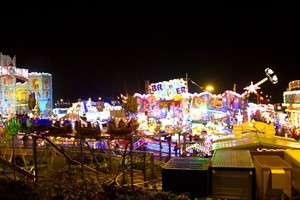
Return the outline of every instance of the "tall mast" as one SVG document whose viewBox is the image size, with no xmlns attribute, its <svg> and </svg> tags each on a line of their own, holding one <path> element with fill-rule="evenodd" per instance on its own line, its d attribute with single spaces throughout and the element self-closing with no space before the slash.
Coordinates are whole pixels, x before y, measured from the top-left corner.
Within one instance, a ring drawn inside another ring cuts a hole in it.
<svg viewBox="0 0 300 200">
<path fill-rule="evenodd" d="M 145 83 L 145 94 L 149 94 L 149 80 L 146 80 Z"/>
<path fill-rule="evenodd" d="M 188 91 L 188 82 L 189 78 L 188 77 L 188 73 L 186 73 L 186 83 L 187 93 Z"/>
</svg>

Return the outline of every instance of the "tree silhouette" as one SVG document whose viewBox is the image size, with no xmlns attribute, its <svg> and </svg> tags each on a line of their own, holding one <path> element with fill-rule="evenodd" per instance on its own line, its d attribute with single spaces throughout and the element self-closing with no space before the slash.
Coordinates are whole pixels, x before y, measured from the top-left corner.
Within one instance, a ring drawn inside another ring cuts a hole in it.
<svg viewBox="0 0 300 200">
<path fill-rule="evenodd" d="M 127 112 L 132 113 L 136 113 L 138 110 L 138 106 L 137 99 L 133 96 L 128 96 L 128 98 L 127 99 L 124 107 Z"/>
<path fill-rule="evenodd" d="M 29 93 L 28 106 L 29 110 L 33 110 L 35 108 L 36 104 L 35 93 L 31 93 L 30 95 Z"/>
</svg>

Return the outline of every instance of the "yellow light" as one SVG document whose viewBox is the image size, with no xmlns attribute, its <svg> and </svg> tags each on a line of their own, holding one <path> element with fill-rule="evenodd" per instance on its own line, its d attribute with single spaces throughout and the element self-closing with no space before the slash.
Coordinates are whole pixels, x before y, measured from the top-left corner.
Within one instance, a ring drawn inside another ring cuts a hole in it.
<svg viewBox="0 0 300 200">
<path fill-rule="evenodd" d="M 214 90 L 214 87 L 210 85 L 206 86 L 206 91 L 209 91 L 210 92 Z"/>
</svg>

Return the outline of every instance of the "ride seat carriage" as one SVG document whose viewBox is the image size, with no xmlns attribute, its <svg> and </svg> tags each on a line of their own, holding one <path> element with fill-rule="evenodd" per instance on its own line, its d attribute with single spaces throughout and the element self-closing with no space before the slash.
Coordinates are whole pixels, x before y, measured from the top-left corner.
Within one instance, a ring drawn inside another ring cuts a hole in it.
<svg viewBox="0 0 300 200">
<path fill-rule="evenodd" d="M 137 120 L 138 119 L 132 118 L 126 125 L 122 124 L 117 127 L 114 120 L 110 120 L 108 123 L 107 128 L 107 133 L 110 134 L 111 138 L 111 139 L 118 138 L 123 138 L 130 137 L 130 134 L 136 131 L 139 124 Z"/>
<path fill-rule="evenodd" d="M 101 129 L 99 124 L 92 124 L 91 122 L 87 122 L 86 125 L 84 125 L 79 121 L 80 122 L 76 121 L 75 122 L 75 127 L 74 125 L 77 134 L 84 135 L 97 135 L 101 134 Z"/>
<path fill-rule="evenodd" d="M 53 126 L 49 129 L 48 133 L 51 134 L 68 134 L 73 132 L 73 129 L 72 124 L 69 120 L 65 120 L 61 125 L 60 121 L 56 121 Z"/>
</svg>

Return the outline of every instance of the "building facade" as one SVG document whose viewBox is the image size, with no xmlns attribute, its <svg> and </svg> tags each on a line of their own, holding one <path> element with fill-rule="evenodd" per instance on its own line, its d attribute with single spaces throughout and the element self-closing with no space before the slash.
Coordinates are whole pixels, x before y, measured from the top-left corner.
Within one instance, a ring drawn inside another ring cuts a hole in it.
<svg viewBox="0 0 300 200">
<path fill-rule="evenodd" d="M 51 116 L 53 107 L 52 79 L 52 75 L 48 73 L 44 73 L 34 72 L 29 73 L 28 69 L 18 68 L 16 66 L 16 55 L 12 58 L 8 55 L 4 55 L 0 51 L 0 111 L 1 115 L 8 116 L 12 114 L 19 113 L 31 113 L 37 116 Z M 34 104 L 29 103 L 34 100 Z M 35 105 L 31 109 L 30 105 Z"/>
</svg>

